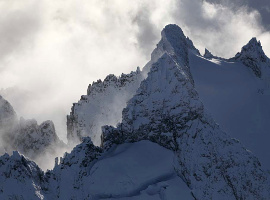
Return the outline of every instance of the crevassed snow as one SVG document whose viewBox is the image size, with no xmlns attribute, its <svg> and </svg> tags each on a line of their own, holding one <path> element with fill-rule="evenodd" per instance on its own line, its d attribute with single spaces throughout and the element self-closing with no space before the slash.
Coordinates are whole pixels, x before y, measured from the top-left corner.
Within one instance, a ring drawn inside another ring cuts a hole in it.
<svg viewBox="0 0 270 200">
<path fill-rule="evenodd" d="M 265 91 L 262 93 L 264 86 L 262 80 L 256 77 L 251 69 L 239 62 L 227 62 L 222 60 L 216 59 L 209 60 L 197 55 L 190 53 L 190 64 L 191 72 L 195 82 L 195 87 L 205 107 L 211 114 L 220 127 L 233 137 L 241 141 L 245 147 L 254 153 L 260 160 L 264 168 L 270 169 L 270 148 L 269 144 L 270 138 L 270 97 L 269 92 Z"/>
</svg>

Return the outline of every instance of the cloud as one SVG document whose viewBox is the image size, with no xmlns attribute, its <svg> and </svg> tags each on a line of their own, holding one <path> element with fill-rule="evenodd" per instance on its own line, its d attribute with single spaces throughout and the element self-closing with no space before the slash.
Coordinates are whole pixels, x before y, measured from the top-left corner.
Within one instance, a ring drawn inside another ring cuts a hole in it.
<svg viewBox="0 0 270 200">
<path fill-rule="evenodd" d="M 159 31 L 153 22 L 151 21 L 149 8 L 145 7 L 138 11 L 132 22 L 138 26 L 138 31 L 136 35 L 138 45 L 141 50 L 146 54 L 153 50 L 153 47 L 158 38 L 157 34 Z"/>
<path fill-rule="evenodd" d="M 4 59 L 8 56 L 12 56 L 14 52 L 20 51 L 24 51 L 28 48 L 31 48 L 33 44 L 32 42 L 32 38 L 35 37 L 37 32 L 41 25 L 39 20 L 40 14 L 39 15 L 41 9 L 37 3 L 33 1 L 25 1 L 25 4 L 18 2 L 20 1 L 14 2 L 7 2 L 1 1 L 0 4 L 1 13 L 0 24 L 0 36 L 1 40 L 0 45 L 0 59 Z"/>
<path fill-rule="evenodd" d="M 44 120 L 51 119 L 55 122 L 57 131 L 62 140 L 66 138 L 66 115 L 70 110 L 72 103 L 78 101 L 82 94 L 86 94 L 86 90 L 89 83 L 112 73 L 119 75 L 123 72 L 127 73 L 138 66 L 142 66 L 149 60 L 151 52 L 160 37 L 160 32 L 166 24 L 175 23 L 181 26 L 186 34 L 190 37 L 201 51 L 206 47 L 216 55 L 228 57 L 233 56 L 252 37 L 256 36 L 260 39 L 265 50 L 270 56 L 269 36 L 261 23 L 259 12 L 248 7 L 237 7 L 233 8 L 228 5 L 215 4 L 204 1 L 192 0 L 140 0 L 132 2 L 121 0 L 92 0 L 88 1 L 84 0 L 79 3 L 73 0 L 59 1 L 50 1 L 46 0 L 30 1 L 14 1 L 0 1 L 1 10 L 0 31 L 0 84 L 2 88 L 17 87 L 11 93 L 6 92 L 6 97 L 14 107 L 19 116 L 27 118 L 36 118 L 40 124 Z"/>
<path fill-rule="evenodd" d="M 260 23 L 260 16 L 259 12 L 255 10 L 251 10 L 247 7 L 241 7 L 237 9 L 218 4 L 213 4 L 205 1 L 183 0 L 177 3 L 177 8 L 175 12 L 175 19 L 178 24 L 183 24 L 185 31 L 192 39 L 197 47 L 201 50 L 206 47 L 212 51 L 215 55 L 226 57 L 232 57 L 240 50 L 242 46 L 255 36 L 260 37 L 260 35 L 264 33 L 264 29 Z M 190 12 L 197 14 L 195 15 L 190 15 Z"/>
</svg>

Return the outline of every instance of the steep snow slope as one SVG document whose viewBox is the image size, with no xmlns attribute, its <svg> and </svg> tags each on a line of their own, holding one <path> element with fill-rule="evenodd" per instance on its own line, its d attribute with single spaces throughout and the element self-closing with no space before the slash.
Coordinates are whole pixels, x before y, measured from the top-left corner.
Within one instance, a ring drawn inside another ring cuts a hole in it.
<svg viewBox="0 0 270 200">
<path fill-rule="evenodd" d="M 246 148 L 252 151 L 259 159 L 265 169 L 270 169 L 270 148 L 269 144 L 270 138 L 270 93 L 267 78 L 268 75 L 266 65 L 264 68 L 263 73 L 259 73 L 264 79 L 256 77 L 253 70 L 240 62 L 232 59 L 228 60 L 216 58 L 208 56 L 209 59 L 190 53 L 189 55 L 191 72 L 195 82 L 195 87 L 205 107 L 224 131 L 228 132 L 233 137 L 240 140 L 244 144 Z M 254 38 L 244 48 L 248 48 L 253 54 L 253 60 L 256 60 L 255 56 L 261 57 L 262 51 L 257 49 L 257 45 L 254 44 Z"/>
</svg>

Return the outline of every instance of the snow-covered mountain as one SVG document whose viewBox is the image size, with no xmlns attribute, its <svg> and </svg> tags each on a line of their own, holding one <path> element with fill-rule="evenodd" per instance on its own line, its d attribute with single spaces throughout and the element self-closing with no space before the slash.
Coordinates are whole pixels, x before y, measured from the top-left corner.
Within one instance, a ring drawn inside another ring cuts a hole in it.
<svg viewBox="0 0 270 200">
<path fill-rule="evenodd" d="M 72 112 L 68 118 L 68 135 L 70 143 L 82 141 L 70 153 L 66 153 L 62 159 L 55 158 L 55 167 L 45 173 L 33 162 L 16 152 L 10 156 L 6 154 L 0 157 L 0 199 L 128 199 L 257 199 L 270 199 L 270 184 L 269 175 L 265 172 L 256 156 L 245 148 L 240 142 L 224 132 L 211 116 L 213 106 L 208 108 L 207 89 L 203 90 L 203 76 L 199 77 L 200 63 L 206 62 L 226 70 L 226 65 L 240 66 L 238 73 L 243 71 L 253 77 L 255 81 L 265 86 L 264 71 L 258 77 L 252 67 L 243 65 L 243 61 L 235 58 L 234 60 L 219 59 L 208 53 L 207 59 L 201 56 L 190 40 L 177 25 L 168 25 L 163 29 L 161 39 L 151 56 L 151 60 L 144 68 L 142 72 L 138 70 L 128 75 L 123 75 L 119 78 L 112 75 L 108 76 L 104 81 L 98 81 L 90 87 L 86 96 L 82 96 L 81 101 L 73 106 Z M 99 131 L 103 123 L 96 123 L 95 127 L 89 126 L 95 120 L 94 116 L 109 123 Z M 120 111 L 113 107 L 115 97 L 125 97 L 118 102 Z M 96 146 L 88 135 L 98 144 L 97 137 L 101 136 L 101 147 Z M 111 122 L 112 116 L 116 117 L 115 121 Z M 128 76 L 125 80 L 121 81 L 123 76 Z M 15 192 L 12 188 L 18 188 Z M 196 91 L 200 84 L 201 88 Z"/>
<path fill-rule="evenodd" d="M 51 159 L 58 155 L 58 150 L 63 152 L 67 150 L 66 146 L 57 136 L 53 122 L 49 120 L 42 123 L 38 125 L 36 120 L 32 119 L 30 120 L 26 120 L 22 117 L 18 120 L 16 113 L 10 103 L 0 96 L 0 131 L 1 135 L 0 144 L 1 144 L 0 153 L 2 154 L 6 152 L 10 153 L 14 150 L 18 151 L 25 155 L 25 156 L 34 160 L 46 169 L 49 165 L 48 162 L 44 162 L 44 158 L 49 158 Z"/>
<path fill-rule="evenodd" d="M 186 46 L 185 37 L 178 26 L 174 25 L 169 25 L 163 31 L 163 37 L 167 37 L 168 43 L 163 46 L 164 54 L 152 67 L 147 77 L 142 83 L 135 96 L 129 101 L 127 106 L 123 111 L 122 123 L 118 124 L 117 128 L 105 126 L 103 135 L 104 141 L 103 145 L 105 149 L 109 149 L 111 145 L 117 143 L 133 142 L 148 139 L 176 152 L 178 165 L 176 169 L 179 175 L 192 190 L 192 192 L 196 199 L 266 199 L 270 197 L 269 183 L 266 175 L 261 168 L 261 164 L 255 156 L 244 148 L 240 142 L 234 139 L 222 131 L 219 127 L 205 111 L 203 106 L 195 89 L 189 66 L 189 59 L 188 55 L 192 53 Z"/>
</svg>

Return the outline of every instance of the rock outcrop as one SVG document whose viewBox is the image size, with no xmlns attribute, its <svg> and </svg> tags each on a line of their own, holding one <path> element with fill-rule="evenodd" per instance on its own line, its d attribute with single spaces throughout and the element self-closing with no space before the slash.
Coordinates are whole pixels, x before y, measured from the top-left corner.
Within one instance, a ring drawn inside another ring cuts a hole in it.
<svg viewBox="0 0 270 200">
<path fill-rule="evenodd" d="M 256 38 L 252 38 L 242 49 L 241 52 L 237 53 L 235 57 L 229 60 L 235 60 L 240 61 L 245 65 L 251 69 L 257 77 L 261 78 L 263 75 L 265 68 L 270 68 L 270 63 L 269 59 L 265 54 L 262 48 L 260 41 L 256 41 L 258 40 Z"/>
</svg>

